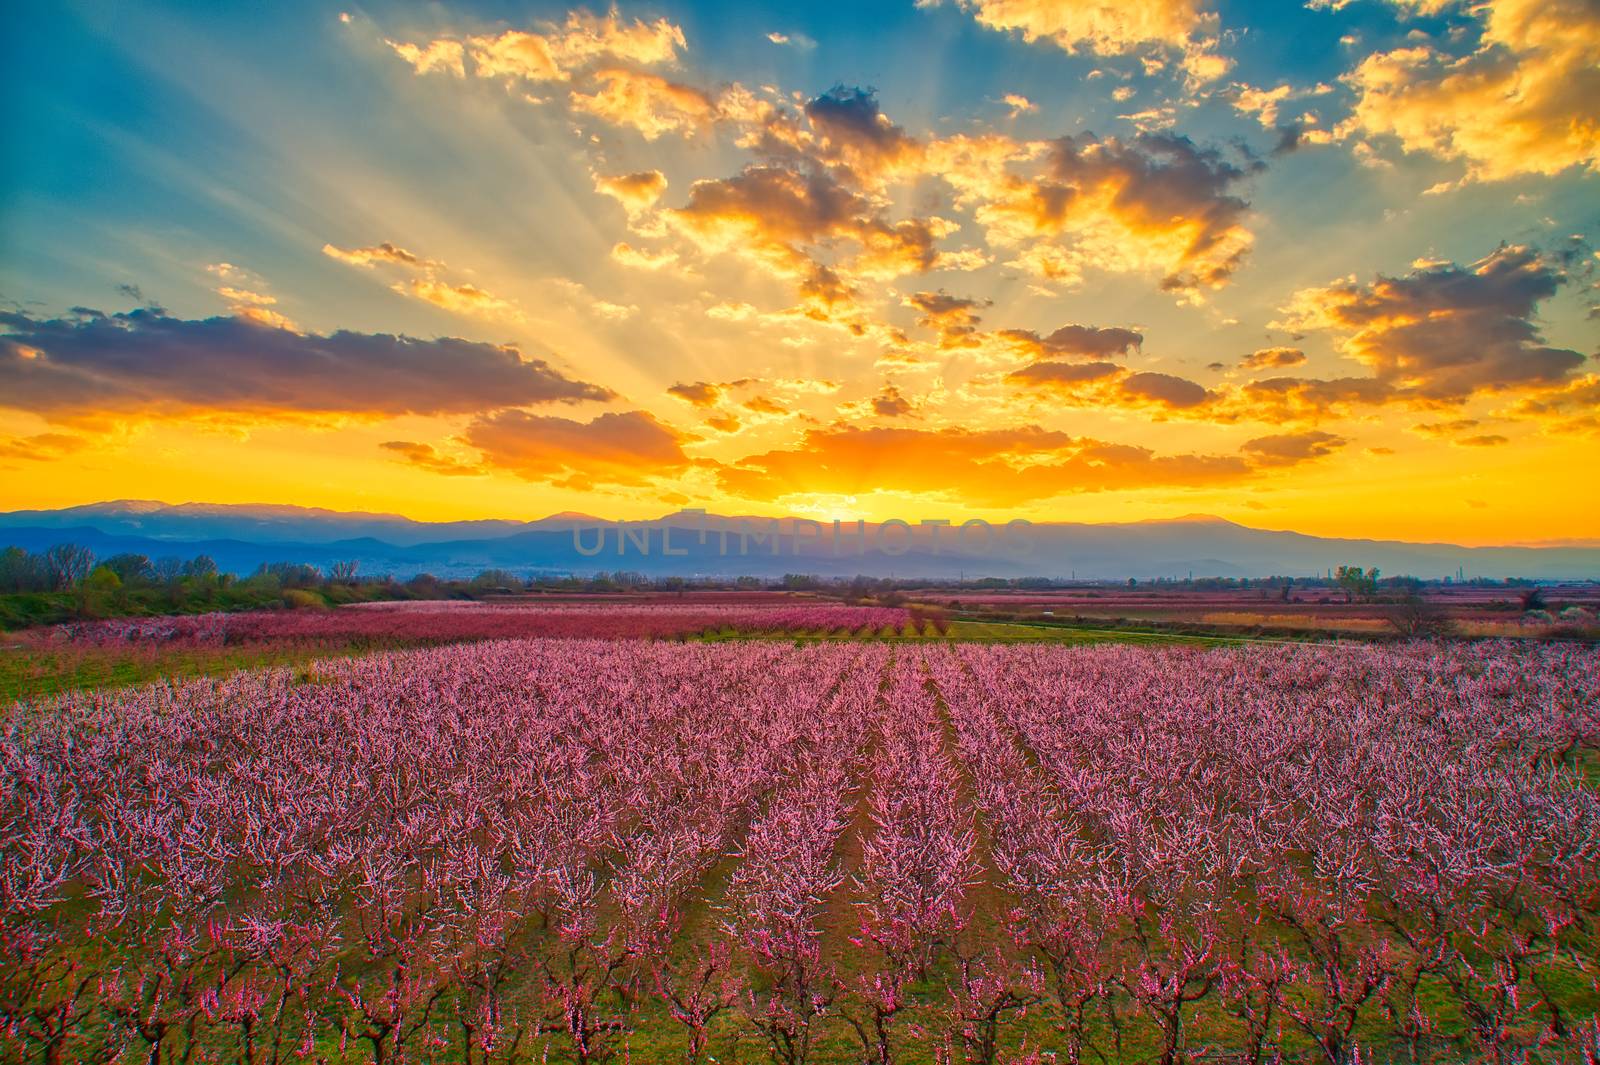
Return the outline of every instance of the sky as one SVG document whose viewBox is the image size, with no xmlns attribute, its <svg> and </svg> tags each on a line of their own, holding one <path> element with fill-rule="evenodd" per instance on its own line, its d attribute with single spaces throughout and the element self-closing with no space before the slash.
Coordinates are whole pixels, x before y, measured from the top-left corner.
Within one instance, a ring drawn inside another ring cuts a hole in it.
<svg viewBox="0 0 1600 1065">
<path fill-rule="evenodd" d="M 825 519 L 1136 521 L 1196 514 L 1315 534 L 1485 544 L 1600 539 L 1594 452 L 1600 433 L 1600 5 L 1591 0 L 1126 0 L 883 0 L 854 8 L 783 3 L 303 3 L 202 5 L 63 1 L 0 12 L 0 509 L 56 507 L 109 499 L 296 504 L 424 518 L 535 518 L 563 510 L 636 520 L 684 508 Z"/>
</svg>

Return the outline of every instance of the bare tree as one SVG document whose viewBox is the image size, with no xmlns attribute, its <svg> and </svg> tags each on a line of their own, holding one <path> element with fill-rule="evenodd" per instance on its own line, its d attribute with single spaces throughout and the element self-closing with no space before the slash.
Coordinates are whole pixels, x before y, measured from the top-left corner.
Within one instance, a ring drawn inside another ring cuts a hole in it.
<svg viewBox="0 0 1600 1065">
<path fill-rule="evenodd" d="M 332 582 L 349 584 L 354 582 L 359 566 L 358 560 L 334 562 L 329 569 L 329 577 Z"/>
<path fill-rule="evenodd" d="M 1412 593 L 1398 600 L 1387 611 L 1387 621 L 1401 636 L 1409 638 L 1434 637 L 1448 635 L 1453 625 L 1437 605 L 1427 601 L 1420 595 Z"/>
<path fill-rule="evenodd" d="M 92 568 L 95 555 L 88 548 L 72 543 L 55 544 L 42 555 L 48 587 L 54 591 L 66 590 L 75 586 L 85 578 Z"/>
</svg>

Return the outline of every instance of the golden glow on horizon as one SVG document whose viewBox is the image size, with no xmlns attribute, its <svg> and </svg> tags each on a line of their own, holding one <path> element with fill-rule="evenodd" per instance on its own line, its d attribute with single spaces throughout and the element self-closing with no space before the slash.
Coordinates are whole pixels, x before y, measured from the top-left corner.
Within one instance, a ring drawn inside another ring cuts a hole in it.
<svg viewBox="0 0 1600 1065">
<path fill-rule="evenodd" d="M 1593 537 L 1600 526 L 1600 503 L 1580 475 L 1592 456 L 1583 442 L 1540 439 L 1520 448 L 1463 448 L 1396 433 L 1397 454 L 1372 455 L 1361 449 L 1325 460 L 1313 478 L 1297 477 L 1250 487 L 1081 494 L 1039 505 L 1010 508 L 971 508 L 929 496 L 881 493 L 856 496 L 800 495 L 775 503 L 756 503 L 716 493 L 667 502 L 650 493 L 569 491 L 498 476 L 444 478 L 404 466 L 378 454 L 376 446 L 396 427 L 351 425 L 329 433 L 259 426 L 242 439 L 173 425 L 145 427 L 114 451 L 73 454 L 51 461 L 48 477 L 33 475 L 9 480 L 8 509 L 51 508 L 117 498 L 234 503 L 286 502 L 329 509 L 397 513 L 426 522 L 500 517 L 527 521 L 561 511 L 579 511 L 607 519 L 646 520 L 690 505 L 723 514 L 790 515 L 822 521 L 964 519 L 1100 522 L 1136 521 L 1205 513 L 1258 528 L 1287 529 L 1321 536 L 1449 542 L 1475 546 Z"/>
</svg>

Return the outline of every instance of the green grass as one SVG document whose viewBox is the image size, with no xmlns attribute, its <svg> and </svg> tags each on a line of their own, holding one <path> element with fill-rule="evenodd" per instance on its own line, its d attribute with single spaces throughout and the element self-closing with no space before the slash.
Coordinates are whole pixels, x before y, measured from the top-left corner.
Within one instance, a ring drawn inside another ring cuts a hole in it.
<svg viewBox="0 0 1600 1065">
<path fill-rule="evenodd" d="M 1109 628 L 1096 628 L 1014 621 L 984 621 L 963 619 L 949 622 L 945 633 L 939 633 L 930 625 L 918 634 L 909 628 L 896 632 L 849 633 L 841 632 L 777 633 L 749 633 L 726 629 L 690 637 L 694 642 L 716 642 L 758 640 L 781 640 L 801 643 L 881 641 L 898 642 L 1037 642 L 1061 644 L 1091 644 L 1113 642 L 1154 645 L 1205 646 L 1259 642 L 1236 636 L 1220 637 Z"/>
<path fill-rule="evenodd" d="M 1109 628 L 1092 628 L 1061 624 L 1016 621 L 996 622 L 963 619 L 949 622 L 948 638 L 955 640 L 997 642 L 1045 642 L 1067 644 L 1086 644 L 1112 642 L 1139 644 L 1191 646 L 1248 642 L 1238 637 L 1211 637 Z"/>
<path fill-rule="evenodd" d="M 251 648 L 128 651 L 124 649 L 24 650 L 12 648 L 0 649 L 0 705 L 16 700 L 48 697 L 72 692 L 121 688 L 164 680 L 182 680 L 230 674 L 240 670 L 309 663 L 323 658 L 357 655 L 373 649 L 362 647 L 311 649 L 262 646 Z"/>
</svg>

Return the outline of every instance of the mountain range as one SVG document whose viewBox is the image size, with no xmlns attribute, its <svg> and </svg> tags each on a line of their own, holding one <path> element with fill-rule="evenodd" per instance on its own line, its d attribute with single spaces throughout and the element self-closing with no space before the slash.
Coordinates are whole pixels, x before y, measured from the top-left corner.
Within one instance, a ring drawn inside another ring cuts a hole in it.
<svg viewBox="0 0 1600 1065">
<path fill-rule="evenodd" d="M 322 566 L 353 559 L 365 574 L 469 576 L 487 567 L 549 575 L 630 569 L 653 576 L 776 576 L 785 573 L 919 577 L 1035 576 L 1086 579 L 1223 576 L 1320 575 L 1341 564 L 1375 566 L 1387 575 L 1600 579 L 1600 547 L 1589 544 L 1489 547 L 1324 537 L 1257 529 L 1206 515 L 1128 523 L 1052 523 L 967 529 L 898 523 L 819 523 L 797 518 L 748 518 L 681 511 L 650 522 L 615 523 L 568 512 L 534 520 L 419 521 L 396 515 L 274 505 L 183 503 L 123 500 L 58 509 L 0 512 L 0 542 L 37 550 L 68 540 L 89 547 L 100 557 L 125 551 L 160 557 L 210 554 L 224 570 L 246 573 L 265 562 L 290 561 Z"/>
</svg>

